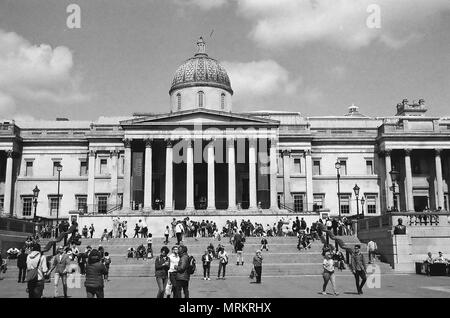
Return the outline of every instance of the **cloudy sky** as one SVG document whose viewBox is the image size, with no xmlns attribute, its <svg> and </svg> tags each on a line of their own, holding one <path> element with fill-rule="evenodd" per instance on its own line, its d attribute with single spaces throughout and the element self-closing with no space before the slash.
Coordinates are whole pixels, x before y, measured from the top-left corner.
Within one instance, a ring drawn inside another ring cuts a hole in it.
<svg viewBox="0 0 450 318">
<path fill-rule="evenodd" d="M 407 97 L 410 101 L 424 98 L 429 108 L 429 115 L 441 116 L 450 114 L 450 0 L 161 0 L 0 0 L 0 117 L 50 119 L 57 117 L 94 120 L 100 116 L 122 116 L 138 112 L 163 112 L 169 109 L 168 92 L 175 69 L 195 52 L 195 42 L 201 34 L 207 42 L 209 55 L 220 60 L 229 73 L 234 93 L 234 110 L 297 110 L 306 116 L 343 115 L 352 102 L 360 107 L 360 111 L 371 116 L 394 115 L 396 103 Z M 81 28 L 70 29 L 67 25 L 67 6 L 77 4 L 81 10 Z"/>
</svg>

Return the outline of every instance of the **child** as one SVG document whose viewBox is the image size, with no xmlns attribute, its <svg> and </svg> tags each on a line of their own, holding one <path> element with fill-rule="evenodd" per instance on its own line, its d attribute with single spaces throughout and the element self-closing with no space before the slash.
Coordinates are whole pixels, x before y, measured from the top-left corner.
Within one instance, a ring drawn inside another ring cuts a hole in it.
<svg viewBox="0 0 450 318">
<path fill-rule="evenodd" d="M 153 257 L 152 244 L 152 234 L 150 233 L 148 233 L 147 242 L 147 258 L 149 253 L 150 255 L 150 259 L 154 258 Z"/>
<path fill-rule="evenodd" d="M 203 272 L 204 276 L 203 280 L 210 280 L 210 266 L 212 261 L 212 257 L 210 251 L 208 250 L 207 249 L 202 257 L 203 268 Z"/>
<path fill-rule="evenodd" d="M 268 251 L 267 245 L 268 243 L 267 238 L 266 240 L 266 236 L 267 235 L 263 234 L 263 238 L 261 240 L 261 251 L 264 250 Z"/>
<path fill-rule="evenodd" d="M 128 248 L 127 253 L 127 257 L 129 258 L 133 258 L 134 256 L 134 249 L 132 248 Z"/>
<path fill-rule="evenodd" d="M 169 242 L 169 234 L 170 236 L 169 225 L 168 227 L 167 225 L 164 233 L 165 239 L 164 244 L 166 244 L 166 246 Z"/>
<path fill-rule="evenodd" d="M 108 234 L 107 229 L 104 229 L 104 231 L 101 237 L 101 241 L 106 240 L 108 241 Z"/>
<path fill-rule="evenodd" d="M 105 252 L 104 255 L 104 264 L 106 268 L 106 272 L 104 276 L 104 279 L 107 281 L 109 281 L 108 274 L 109 276 L 109 270 L 111 262 L 111 260 L 108 252 Z"/>
</svg>

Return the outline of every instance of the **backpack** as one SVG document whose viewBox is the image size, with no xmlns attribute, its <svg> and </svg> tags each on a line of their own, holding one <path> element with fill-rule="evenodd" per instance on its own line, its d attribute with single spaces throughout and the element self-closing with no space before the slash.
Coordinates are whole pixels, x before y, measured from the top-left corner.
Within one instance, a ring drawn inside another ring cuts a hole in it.
<svg viewBox="0 0 450 318">
<path fill-rule="evenodd" d="M 28 270 L 26 274 L 26 281 L 29 282 L 34 283 L 38 281 L 38 274 L 41 262 L 43 256 L 40 253 L 39 258 L 39 260 L 37 265 L 36 268 Z"/>
<path fill-rule="evenodd" d="M 187 273 L 190 275 L 194 274 L 194 273 L 196 269 L 196 261 L 194 257 L 193 256 L 189 256 L 188 262 Z"/>
</svg>

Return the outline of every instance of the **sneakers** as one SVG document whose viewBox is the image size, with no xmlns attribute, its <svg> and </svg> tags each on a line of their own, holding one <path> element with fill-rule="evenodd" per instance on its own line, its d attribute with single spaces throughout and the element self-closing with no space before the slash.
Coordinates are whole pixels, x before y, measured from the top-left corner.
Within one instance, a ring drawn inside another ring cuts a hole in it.
<svg viewBox="0 0 450 318">
<path fill-rule="evenodd" d="M 327 295 L 327 293 L 323 291 L 324 292 L 319 293 L 321 294 L 324 295 Z"/>
<path fill-rule="evenodd" d="M 210 281 L 211 280 L 208 276 L 207 280 Z"/>
</svg>

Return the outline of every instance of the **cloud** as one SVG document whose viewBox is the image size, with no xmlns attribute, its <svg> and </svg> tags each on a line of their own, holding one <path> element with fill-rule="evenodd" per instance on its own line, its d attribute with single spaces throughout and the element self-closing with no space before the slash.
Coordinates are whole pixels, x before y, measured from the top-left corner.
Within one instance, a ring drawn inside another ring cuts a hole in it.
<svg viewBox="0 0 450 318">
<path fill-rule="evenodd" d="M 3 114 L 13 114 L 20 105 L 28 107 L 35 104 L 50 103 L 63 106 L 88 100 L 88 96 L 82 93 L 80 88 L 81 76 L 75 73 L 72 53 L 67 47 L 61 46 L 53 48 L 47 44 L 34 45 L 19 35 L 13 32 L 6 32 L 0 29 L 0 109 Z"/>
<path fill-rule="evenodd" d="M 196 6 L 205 10 L 209 10 L 223 6 L 227 1 L 236 3 L 238 14 L 250 21 L 252 25 L 249 37 L 262 47 L 272 49 L 291 47 L 301 47 L 308 43 L 317 42 L 324 42 L 349 50 L 362 48 L 376 42 L 381 43 L 393 49 L 397 49 L 421 37 L 420 31 L 432 19 L 443 11 L 450 11 L 450 1 L 446 0 L 318 0 L 217 0 L 189 0 L 182 3 Z M 369 27 L 377 14 L 379 8 L 381 28 Z"/>
<path fill-rule="evenodd" d="M 256 98 L 265 98 L 277 93 L 281 93 L 285 95 L 294 95 L 297 91 L 301 82 L 301 78 L 292 78 L 286 69 L 273 60 L 262 60 L 260 61 L 254 61 L 245 63 L 241 62 L 230 62 L 224 61 L 222 64 L 228 72 L 232 86 L 236 94 L 235 98 L 238 99 L 245 97 Z"/>
</svg>

